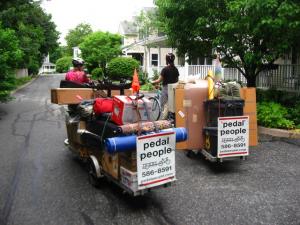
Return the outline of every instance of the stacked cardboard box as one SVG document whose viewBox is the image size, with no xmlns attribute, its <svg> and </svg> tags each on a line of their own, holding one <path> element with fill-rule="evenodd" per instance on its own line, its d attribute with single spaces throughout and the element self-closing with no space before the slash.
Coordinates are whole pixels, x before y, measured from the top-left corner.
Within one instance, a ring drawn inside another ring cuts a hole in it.
<svg viewBox="0 0 300 225">
<path fill-rule="evenodd" d="M 51 89 L 51 103 L 68 105 L 69 104 L 78 104 L 83 100 L 87 100 L 92 99 L 98 97 L 107 97 L 107 91 L 98 90 L 94 90 L 90 88 L 57 88 L 55 89 Z M 118 90 L 112 90 L 111 93 L 111 97 L 118 95 L 120 95 L 120 91 Z M 126 96 L 128 96 L 132 95 L 132 89 L 125 89 L 124 92 Z"/>
<path fill-rule="evenodd" d="M 175 98 L 176 100 L 175 95 L 175 90 L 178 85 L 178 83 L 174 83 L 172 84 L 168 84 L 168 111 L 174 113 L 175 113 L 175 105 L 176 103 Z"/>
<path fill-rule="evenodd" d="M 111 90 L 111 97 L 117 96 L 120 95 L 121 91 L 119 90 Z M 133 91 L 132 93 L 132 89 L 125 89 L 124 91 L 124 95 L 127 96 L 128 96 L 132 95 Z M 105 90 L 106 95 L 107 94 L 107 90 Z"/>
<path fill-rule="evenodd" d="M 202 130 L 205 125 L 205 113 L 204 106 L 203 102 L 207 99 L 207 92 L 208 85 L 206 80 L 200 80 L 195 84 L 179 84 L 175 91 L 175 100 L 176 98 L 175 107 L 175 114 L 176 122 L 175 120 L 176 127 L 185 127 L 188 131 L 188 138 L 186 142 L 176 144 L 176 149 L 200 149 L 204 147 L 204 141 L 203 137 Z"/>
<path fill-rule="evenodd" d="M 175 90 L 175 123 L 176 127 L 186 127 L 186 113 L 185 108 L 183 103 L 184 101 L 184 84 L 180 85 L 179 84 Z M 187 141 L 182 142 L 176 143 L 176 149 L 180 150 L 184 150 L 189 148 L 187 146 Z"/>
<path fill-rule="evenodd" d="M 112 154 L 107 153 L 109 152 L 104 151 L 101 162 L 102 167 L 104 171 L 116 179 L 119 179 L 119 155 L 118 153 Z"/>
<path fill-rule="evenodd" d="M 245 103 L 244 108 L 244 115 L 248 115 L 249 117 L 249 146 L 256 146 L 258 143 L 257 128 L 256 99 L 256 89 L 254 88 L 241 88 L 240 91 L 241 98 L 244 99 Z"/>
<path fill-rule="evenodd" d="M 120 165 L 121 166 L 133 172 L 136 172 L 137 170 L 137 158 L 136 151 L 129 151 L 125 152 L 119 153 Z"/>
<path fill-rule="evenodd" d="M 134 192 L 138 191 L 138 187 L 137 172 L 133 172 L 121 166 L 120 169 L 120 171 L 121 183 Z"/>
<path fill-rule="evenodd" d="M 93 89 L 89 88 L 58 88 L 54 89 L 51 89 L 51 103 L 60 104 L 78 104 L 82 101 L 80 100 L 85 100 L 92 99 L 94 96 Z"/>
</svg>

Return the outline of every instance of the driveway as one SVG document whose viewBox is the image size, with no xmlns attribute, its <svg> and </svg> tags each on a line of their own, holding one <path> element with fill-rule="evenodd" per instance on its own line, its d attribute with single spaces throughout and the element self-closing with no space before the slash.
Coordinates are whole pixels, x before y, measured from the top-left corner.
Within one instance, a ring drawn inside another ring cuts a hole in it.
<svg viewBox="0 0 300 225">
<path fill-rule="evenodd" d="M 231 224 L 240 225 L 248 225 L 260 224 L 271 225 L 300 225 L 300 163 L 300 149 L 299 142 L 283 139 L 273 139 L 267 136 L 261 137 L 259 145 L 250 149 L 250 155 L 246 161 L 228 161 L 220 165 L 210 163 L 200 156 L 189 158 L 181 150 L 176 153 L 177 181 L 175 186 L 156 190 L 145 196 L 133 198 L 125 194 L 118 187 L 104 180 L 99 190 L 94 188 L 88 183 L 87 174 L 83 167 L 64 146 L 63 142 L 66 137 L 64 121 L 65 107 L 50 103 L 50 88 L 58 87 L 62 75 L 40 77 L 27 87 L 15 93 L 15 99 L 9 103 L 0 105 L 0 144 L 0 225 L 36 225 L 43 224 L 82 225 L 104 224 L 111 225 L 135 224 L 156 225 L 189 225 L 206 224 L 227 225 Z"/>
</svg>

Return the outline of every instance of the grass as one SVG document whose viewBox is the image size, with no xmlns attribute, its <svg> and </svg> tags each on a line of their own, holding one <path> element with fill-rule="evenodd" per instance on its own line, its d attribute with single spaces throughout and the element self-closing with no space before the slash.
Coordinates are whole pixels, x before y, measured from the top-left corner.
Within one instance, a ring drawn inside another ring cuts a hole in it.
<svg viewBox="0 0 300 225">
<path fill-rule="evenodd" d="M 33 77 L 31 76 L 27 76 L 29 77 L 16 78 L 15 83 L 15 89 L 16 89 L 21 86 L 27 83 L 33 79 Z"/>
</svg>

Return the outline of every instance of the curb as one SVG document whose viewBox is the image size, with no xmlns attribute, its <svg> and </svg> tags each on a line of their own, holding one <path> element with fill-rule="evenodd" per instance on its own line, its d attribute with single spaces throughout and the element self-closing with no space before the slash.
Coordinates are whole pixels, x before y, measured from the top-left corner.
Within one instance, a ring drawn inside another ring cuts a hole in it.
<svg viewBox="0 0 300 225">
<path fill-rule="evenodd" d="M 258 126 L 258 130 L 259 134 L 263 134 L 268 135 L 275 137 L 285 138 L 300 139 L 300 132 L 298 132 L 287 130 L 271 128 L 261 127 L 263 126 Z"/>
<path fill-rule="evenodd" d="M 20 90 L 26 87 L 35 81 L 40 75 L 37 75 L 37 76 L 33 78 L 33 79 L 21 86 L 11 92 L 10 94 L 13 95 Z"/>
</svg>

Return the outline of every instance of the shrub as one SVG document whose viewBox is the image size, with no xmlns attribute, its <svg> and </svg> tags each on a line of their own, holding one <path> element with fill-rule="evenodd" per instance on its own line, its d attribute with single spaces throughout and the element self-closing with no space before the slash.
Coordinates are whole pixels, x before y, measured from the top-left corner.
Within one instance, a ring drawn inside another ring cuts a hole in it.
<svg viewBox="0 0 300 225">
<path fill-rule="evenodd" d="M 145 84 L 149 83 L 148 74 L 145 72 L 140 71 L 138 74 L 139 76 L 139 80 L 140 84 L 144 85 Z"/>
<path fill-rule="evenodd" d="M 150 91 L 154 90 L 154 87 L 151 83 L 147 83 L 141 86 L 141 90 L 146 91 Z"/>
<path fill-rule="evenodd" d="M 157 69 L 153 69 L 153 75 L 152 80 L 157 80 L 158 79 L 160 75 Z"/>
<path fill-rule="evenodd" d="M 270 89 L 267 90 L 257 89 L 256 93 L 257 97 L 257 102 L 276 102 L 288 107 L 292 107 L 296 104 L 295 99 L 299 99 L 300 97 L 300 93 L 283 91 L 282 90 Z"/>
<path fill-rule="evenodd" d="M 290 108 L 288 108 L 288 113 L 289 111 L 288 118 L 288 119 L 292 120 L 297 126 L 297 128 L 300 127 L 300 102 L 297 102 L 294 107 Z"/>
<path fill-rule="evenodd" d="M 278 128 L 291 129 L 295 127 L 294 122 L 285 118 L 288 116 L 288 112 L 287 108 L 283 107 L 281 104 L 273 102 L 262 102 L 257 104 L 257 108 L 258 122 L 261 125 L 272 128 Z"/>
<path fill-rule="evenodd" d="M 72 57 L 70 56 L 66 56 L 61 58 L 56 61 L 56 71 L 60 73 L 63 73 L 67 72 L 72 65 Z"/>
<path fill-rule="evenodd" d="M 119 57 L 112 59 L 109 63 L 107 69 L 108 77 L 113 80 L 127 79 L 131 79 L 133 75 L 134 69 L 138 69 L 139 67 L 139 62 L 132 58 Z"/>
<path fill-rule="evenodd" d="M 97 68 L 93 69 L 91 73 L 92 77 L 92 79 L 96 80 L 100 80 L 98 79 L 102 80 L 103 78 L 103 74 L 104 76 L 103 70 L 100 68 Z"/>
</svg>

